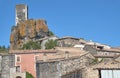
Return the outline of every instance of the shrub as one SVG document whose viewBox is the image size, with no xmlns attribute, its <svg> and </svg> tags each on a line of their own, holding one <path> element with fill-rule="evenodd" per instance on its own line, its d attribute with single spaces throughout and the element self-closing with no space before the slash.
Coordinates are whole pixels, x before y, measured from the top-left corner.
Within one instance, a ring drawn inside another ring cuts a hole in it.
<svg viewBox="0 0 120 78">
<path fill-rule="evenodd" d="M 32 74 L 28 72 L 26 72 L 26 78 L 34 78 Z"/>
<path fill-rule="evenodd" d="M 49 40 L 48 39 L 48 43 L 47 41 L 45 45 L 46 49 L 51 49 L 55 47 L 56 45 L 57 47 L 57 41 L 55 40 L 51 40 L 53 39 Z"/>
<path fill-rule="evenodd" d="M 29 41 L 29 42 L 23 45 L 22 49 L 41 49 L 41 45 L 37 42 Z"/>
</svg>

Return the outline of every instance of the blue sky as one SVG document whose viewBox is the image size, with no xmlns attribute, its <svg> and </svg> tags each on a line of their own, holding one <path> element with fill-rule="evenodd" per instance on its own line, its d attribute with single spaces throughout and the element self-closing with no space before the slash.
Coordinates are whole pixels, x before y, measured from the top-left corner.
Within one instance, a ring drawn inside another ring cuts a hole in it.
<svg viewBox="0 0 120 78">
<path fill-rule="evenodd" d="M 27 4 L 29 8 L 28 10 L 29 18 L 38 19 L 45 19 L 50 30 L 52 31 L 59 37 L 67 36 L 71 36 L 79 38 L 83 38 L 87 40 L 91 40 L 105 44 L 107 44 L 113 46 L 120 46 L 120 34 L 119 36 L 120 30 L 120 0 L 0 0 L 0 45 L 4 45 L 8 46 L 9 44 L 9 40 L 11 29 L 12 26 L 15 25 L 15 5 L 18 4 Z"/>
</svg>

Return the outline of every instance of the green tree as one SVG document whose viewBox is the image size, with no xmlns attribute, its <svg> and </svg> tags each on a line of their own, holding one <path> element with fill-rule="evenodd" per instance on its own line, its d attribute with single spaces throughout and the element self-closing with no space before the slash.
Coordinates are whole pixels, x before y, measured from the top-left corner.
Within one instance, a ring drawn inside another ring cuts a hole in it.
<svg viewBox="0 0 120 78">
<path fill-rule="evenodd" d="M 41 45 L 37 42 L 29 41 L 28 43 L 24 44 L 22 48 L 20 49 L 41 49 Z"/>
<path fill-rule="evenodd" d="M 54 36 L 54 33 L 51 31 L 49 31 L 49 36 Z"/>
<path fill-rule="evenodd" d="M 32 74 L 28 72 L 26 72 L 26 78 L 34 78 Z"/>
<path fill-rule="evenodd" d="M 48 43 L 47 41 L 45 45 L 46 49 L 51 49 L 55 47 L 56 45 L 57 47 L 57 41 L 55 40 L 51 40 L 53 39 L 49 40 L 48 39 Z"/>
<path fill-rule="evenodd" d="M 10 46 L 8 46 L 7 48 L 9 51 L 10 47 Z"/>
<path fill-rule="evenodd" d="M 2 49 L 6 49 L 5 44 L 4 46 L 3 44 Z"/>
<path fill-rule="evenodd" d="M 8 53 L 8 50 L 10 49 L 6 48 L 3 44 L 3 46 L 0 46 L 0 52 L 3 53 Z"/>
</svg>

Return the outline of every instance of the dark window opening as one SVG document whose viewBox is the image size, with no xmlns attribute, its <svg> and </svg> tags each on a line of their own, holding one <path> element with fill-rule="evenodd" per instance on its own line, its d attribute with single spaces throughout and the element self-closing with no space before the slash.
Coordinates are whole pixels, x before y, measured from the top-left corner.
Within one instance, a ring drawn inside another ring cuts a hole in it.
<svg viewBox="0 0 120 78">
<path fill-rule="evenodd" d="M 16 72 L 20 72 L 20 66 L 17 66 L 16 68 Z"/>
<path fill-rule="evenodd" d="M 15 78 L 23 78 L 19 76 L 18 76 Z"/>
<path fill-rule="evenodd" d="M 98 49 L 102 50 L 103 48 L 103 46 L 97 46 Z"/>
</svg>

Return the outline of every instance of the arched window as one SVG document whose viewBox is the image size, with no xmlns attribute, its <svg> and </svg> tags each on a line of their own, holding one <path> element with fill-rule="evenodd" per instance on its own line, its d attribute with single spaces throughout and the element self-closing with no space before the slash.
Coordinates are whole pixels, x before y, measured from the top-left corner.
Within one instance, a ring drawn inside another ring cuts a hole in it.
<svg viewBox="0 0 120 78">
<path fill-rule="evenodd" d="M 23 78 L 19 76 L 18 76 L 15 78 Z"/>
</svg>

